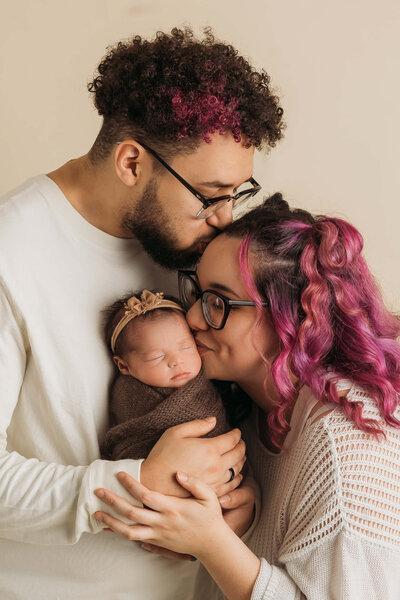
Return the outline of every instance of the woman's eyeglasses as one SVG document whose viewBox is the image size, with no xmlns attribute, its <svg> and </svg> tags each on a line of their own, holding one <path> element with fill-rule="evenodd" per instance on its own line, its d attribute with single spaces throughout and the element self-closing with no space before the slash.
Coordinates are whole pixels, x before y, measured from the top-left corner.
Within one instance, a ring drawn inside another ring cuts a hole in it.
<svg viewBox="0 0 400 600">
<path fill-rule="evenodd" d="M 254 306 L 257 304 L 251 301 L 233 300 L 214 290 L 201 290 L 197 282 L 195 271 L 181 270 L 178 273 L 178 279 L 180 299 L 187 311 L 200 299 L 203 316 L 208 326 L 214 329 L 219 330 L 225 326 L 228 317 L 232 306 Z M 262 305 L 266 306 L 269 304 L 263 301 Z"/>
</svg>

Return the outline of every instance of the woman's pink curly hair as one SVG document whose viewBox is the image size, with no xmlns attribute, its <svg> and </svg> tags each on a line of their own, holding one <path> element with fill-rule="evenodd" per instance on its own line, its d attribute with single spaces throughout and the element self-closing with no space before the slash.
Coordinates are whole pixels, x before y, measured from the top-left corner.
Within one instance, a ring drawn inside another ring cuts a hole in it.
<svg viewBox="0 0 400 600">
<path fill-rule="evenodd" d="M 378 421 L 366 418 L 363 414 L 363 404 L 338 395 L 334 382 L 341 378 L 349 379 L 362 388 L 375 400 L 384 421 L 391 426 L 400 428 L 400 421 L 393 415 L 400 399 L 400 346 L 397 340 L 400 334 L 400 323 L 398 317 L 390 313 L 384 304 L 379 290 L 362 255 L 363 241 L 361 234 L 349 223 L 341 219 L 322 217 L 315 219 L 307 212 L 299 210 L 292 211 L 277 193 L 265 205 L 246 215 L 225 230 L 228 235 L 242 238 L 239 257 L 243 278 L 251 297 L 257 305 L 258 317 L 256 327 L 267 315 L 272 321 L 280 342 L 280 352 L 268 366 L 280 399 L 268 417 L 273 442 L 280 448 L 290 427 L 285 417 L 288 407 L 294 403 L 301 385 L 309 386 L 317 398 L 324 402 L 339 405 L 361 430 L 379 436 L 382 430 Z M 291 374 L 295 375 L 299 383 L 293 384 Z M 261 303 L 266 301 L 270 304 L 266 310 Z"/>
</svg>

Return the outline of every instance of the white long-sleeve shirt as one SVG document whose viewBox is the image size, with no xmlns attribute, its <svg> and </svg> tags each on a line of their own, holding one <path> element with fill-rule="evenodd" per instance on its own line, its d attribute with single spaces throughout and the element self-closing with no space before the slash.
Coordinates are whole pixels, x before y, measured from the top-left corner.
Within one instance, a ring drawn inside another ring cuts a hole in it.
<svg viewBox="0 0 400 600">
<path fill-rule="evenodd" d="M 291 418 L 291 430 L 280 453 L 272 454 L 261 442 L 259 433 L 262 426 L 257 407 L 242 428 L 248 457 L 261 490 L 261 513 L 246 543 L 261 560 L 261 569 L 253 589 L 252 600 L 400 600 L 400 430 L 383 426 L 387 439 L 380 442 L 358 429 L 339 407 L 327 406 L 309 416 L 317 401 L 306 387 L 301 390 Z M 344 379 L 339 384 L 339 389 L 350 389 L 347 398 L 364 403 L 363 413 L 365 417 L 381 420 L 375 404 L 367 394 Z M 218 600 L 224 597 L 202 569 L 194 598 L 198 600 Z M 399 407 L 395 416 L 400 417 Z"/>
<path fill-rule="evenodd" d="M 0 598 L 17 600 L 72 599 L 120 600 L 131 599 L 146 600 L 187 599 L 196 565 L 166 559 L 149 553 L 119 536 L 101 531 L 101 524 L 91 516 L 103 506 L 92 492 L 98 487 L 106 487 L 124 495 L 124 490 L 114 476 L 122 469 L 139 478 L 141 461 L 128 460 L 113 462 L 99 460 L 99 441 L 107 428 L 107 395 L 114 368 L 102 336 L 101 310 L 129 291 L 144 287 L 173 291 L 175 278 L 152 262 L 137 241 L 115 238 L 92 226 L 74 209 L 51 179 L 41 174 L 4 197 L 0 204 Z"/>
</svg>

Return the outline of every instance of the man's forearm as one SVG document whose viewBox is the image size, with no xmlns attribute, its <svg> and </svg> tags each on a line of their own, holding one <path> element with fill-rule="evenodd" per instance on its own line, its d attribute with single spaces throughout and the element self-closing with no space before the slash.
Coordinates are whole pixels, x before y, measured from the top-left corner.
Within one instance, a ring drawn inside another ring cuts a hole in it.
<svg viewBox="0 0 400 600">
<path fill-rule="evenodd" d="M 74 544 L 83 533 L 96 533 L 102 528 L 92 515 L 102 505 L 93 493 L 96 487 L 107 485 L 121 495 L 125 493 L 115 476 L 116 472 L 123 469 L 137 478 L 140 468 L 140 461 L 120 461 L 112 462 L 97 460 L 88 466 L 69 466 L 26 458 L 15 452 L 4 451 L 0 452 L 0 537 L 12 540 L 40 544 Z"/>
</svg>

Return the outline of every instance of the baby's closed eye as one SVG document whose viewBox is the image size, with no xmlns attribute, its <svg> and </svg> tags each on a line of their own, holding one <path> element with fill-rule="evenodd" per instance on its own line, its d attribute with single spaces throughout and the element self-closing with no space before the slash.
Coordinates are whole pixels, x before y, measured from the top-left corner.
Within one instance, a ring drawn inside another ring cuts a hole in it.
<svg viewBox="0 0 400 600">
<path fill-rule="evenodd" d="M 144 362 L 147 362 L 160 361 L 165 358 L 165 354 L 161 354 L 161 355 L 154 356 L 144 359 Z"/>
</svg>

